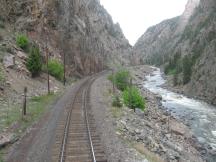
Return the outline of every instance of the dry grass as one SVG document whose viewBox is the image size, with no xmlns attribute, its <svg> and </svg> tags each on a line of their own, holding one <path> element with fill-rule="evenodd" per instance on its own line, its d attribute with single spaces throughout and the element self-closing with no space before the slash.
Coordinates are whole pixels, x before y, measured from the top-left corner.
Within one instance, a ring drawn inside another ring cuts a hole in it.
<svg viewBox="0 0 216 162">
<path fill-rule="evenodd" d="M 166 162 L 157 155 L 151 152 L 147 149 L 145 147 L 142 143 L 135 143 L 137 144 L 133 144 L 133 147 L 139 152 L 144 155 L 145 155 L 146 158 L 151 162 Z"/>
<path fill-rule="evenodd" d="M 22 130 L 22 132 L 21 133 L 25 131 L 27 127 L 28 127 L 40 118 L 43 114 L 56 99 L 60 94 L 55 94 L 57 95 L 51 94 L 49 95 L 45 95 L 36 97 L 32 97 L 31 99 L 27 101 L 27 114 L 25 118 L 22 117 L 22 115 L 21 110 L 22 106 L 21 104 L 11 105 L 10 106 L 8 109 L 4 109 L 1 111 L 0 118 L 1 118 L 0 123 L 0 132 L 5 128 L 7 128 L 14 124 L 15 123 L 19 123 L 17 124 L 21 127 L 17 130 L 19 131 Z"/>
</svg>

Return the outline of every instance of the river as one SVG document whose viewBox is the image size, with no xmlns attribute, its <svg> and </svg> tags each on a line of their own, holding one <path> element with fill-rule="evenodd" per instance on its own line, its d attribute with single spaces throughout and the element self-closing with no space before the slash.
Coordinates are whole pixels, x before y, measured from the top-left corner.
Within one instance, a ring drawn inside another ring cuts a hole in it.
<svg viewBox="0 0 216 162">
<path fill-rule="evenodd" d="M 162 96 L 162 105 L 169 111 L 170 111 L 173 116 L 182 120 L 189 125 L 194 135 L 196 136 L 200 143 L 207 144 L 213 148 L 215 151 L 216 149 L 216 107 L 215 107 L 204 102 L 199 100 L 189 98 L 181 94 L 175 93 L 161 87 L 161 86 L 167 81 L 163 79 L 162 74 L 159 68 L 155 68 L 153 75 L 149 75 L 145 78 L 147 79 L 144 83 L 144 87 L 146 88 L 152 92 L 158 94 Z"/>
</svg>

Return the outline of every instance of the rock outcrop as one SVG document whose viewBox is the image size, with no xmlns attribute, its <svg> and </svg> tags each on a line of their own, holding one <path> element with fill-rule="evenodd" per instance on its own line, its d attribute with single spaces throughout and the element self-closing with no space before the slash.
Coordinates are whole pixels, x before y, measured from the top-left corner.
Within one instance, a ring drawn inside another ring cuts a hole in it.
<svg viewBox="0 0 216 162">
<path fill-rule="evenodd" d="M 63 54 L 66 54 L 66 62 L 68 75 L 76 74 L 80 76 L 89 74 L 93 72 L 97 72 L 111 66 L 111 67 L 117 64 L 129 64 L 128 58 L 131 51 L 131 47 L 121 31 L 119 24 L 114 24 L 111 17 L 98 0 L 49 0 L 45 1 L 39 0 L 28 0 L 24 1 L 20 0 L 15 1 L 11 0 L 0 0 L 1 4 L 0 9 L 0 20 L 11 24 L 18 32 L 26 32 L 30 38 L 40 44 L 40 49 L 45 51 L 46 47 L 48 47 L 48 51 L 51 57 L 56 57 L 63 60 Z"/>
<path fill-rule="evenodd" d="M 138 61 L 135 63 L 147 63 L 156 65 L 161 66 L 161 65 L 165 66 L 174 62 L 177 71 L 175 77 L 176 85 L 184 85 L 183 88 L 184 93 L 192 97 L 196 96 L 201 99 L 205 100 L 211 103 L 216 104 L 216 84 L 214 84 L 216 79 L 216 59 L 215 55 L 216 47 L 216 2 L 213 0 L 189 0 L 184 13 L 180 16 L 163 22 L 159 24 L 148 29 L 146 33 L 140 38 L 134 47 L 133 55 L 134 54 L 138 56 Z M 188 75 L 189 75 L 186 81 L 184 81 L 184 70 L 182 70 L 184 58 L 189 58 Z"/>
</svg>

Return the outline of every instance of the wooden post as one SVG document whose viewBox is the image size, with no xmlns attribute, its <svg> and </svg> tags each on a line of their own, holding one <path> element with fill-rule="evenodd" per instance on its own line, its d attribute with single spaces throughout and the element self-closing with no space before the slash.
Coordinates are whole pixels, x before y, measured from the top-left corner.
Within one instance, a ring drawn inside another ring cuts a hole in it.
<svg viewBox="0 0 216 162">
<path fill-rule="evenodd" d="M 90 56 L 90 76 L 92 73 L 92 66 L 91 63 L 92 65 L 92 60 Z"/>
<path fill-rule="evenodd" d="M 129 105 L 131 109 L 133 108 L 135 113 L 135 107 L 134 109 L 132 105 L 132 78 L 130 78 L 129 91 L 129 102 L 130 104 Z"/>
<path fill-rule="evenodd" d="M 7 92 L 7 102 L 8 106 L 7 115 L 7 120 L 9 117 L 10 105 L 10 101 L 9 92 Z"/>
<path fill-rule="evenodd" d="M 15 66 L 15 57 L 13 57 L 13 63 Z"/>
<path fill-rule="evenodd" d="M 112 80 L 113 90 L 113 94 L 115 94 L 115 87 L 114 83 L 115 83 L 114 70 L 112 68 Z"/>
<path fill-rule="evenodd" d="M 46 48 L 45 46 L 46 50 L 45 48 L 46 54 L 46 59 L 47 73 L 47 84 L 48 94 L 50 94 L 50 87 L 49 76 L 48 63 L 49 59 L 48 46 L 48 30 L 46 26 L 47 22 L 47 18 L 45 17 L 44 21 L 45 22 L 43 22 L 45 27 L 43 29 L 45 34 Z M 45 16 L 46 16 L 47 16 L 47 12 L 45 12 Z"/>
<path fill-rule="evenodd" d="M 48 90 L 48 94 L 50 94 L 50 88 L 49 75 L 49 71 L 48 66 L 49 68 L 48 64 L 49 58 L 48 49 L 46 46 L 46 56 L 47 70 L 47 82 Z"/>
<path fill-rule="evenodd" d="M 96 64 L 97 63 L 93 62 L 93 67 L 94 75 L 96 72 Z"/>
<path fill-rule="evenodd" d="M 24 96 L 23 109 L 23 116 L 26 116 L 27 112 L 26 114 L 26 101 L 27 91 L 27 87 L 24 87 Z"/>
<path fill-rule="evenodd" d="M 65 58 L 65 51 L 64 53 L 64 57 L 63 55 L 64 59 L 64 87 L 66 83 L 66 76 L 65 75 L 66 71 L 65 66 L 66 68 L 65 61 L 66 61 Z"/>
<path fill-rule="evenodd" d="M 102 61 L 102 71 L 104 71 L 105 70 L 104 65 L 104 58 Z"/>
</svg>

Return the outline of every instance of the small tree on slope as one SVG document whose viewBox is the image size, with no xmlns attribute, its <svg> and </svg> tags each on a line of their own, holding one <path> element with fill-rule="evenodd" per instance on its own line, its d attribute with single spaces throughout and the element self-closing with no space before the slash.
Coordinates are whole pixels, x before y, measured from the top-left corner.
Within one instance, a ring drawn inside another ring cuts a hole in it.
<svg viewBox="0 0 216 162">
<path fill-rule="evenodd" d="M 37 76 L 41 72 L 42 66 L 42 60 L 40 55 L 39 48 L 35 46 L 32 46 L 30 52 L 30 54 L 28 58 L 27 63 L 26 65 L 28 70 L 31 72 L 32 76 L 33 77 Z"/>
</svg>

